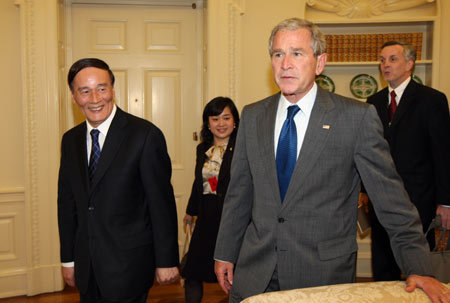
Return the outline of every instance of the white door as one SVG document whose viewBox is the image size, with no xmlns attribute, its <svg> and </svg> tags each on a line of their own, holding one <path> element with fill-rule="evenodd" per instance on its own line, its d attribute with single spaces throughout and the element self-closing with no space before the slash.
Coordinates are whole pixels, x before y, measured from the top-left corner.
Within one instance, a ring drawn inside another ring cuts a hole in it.
<svg viewBox="0 0 450 303">
<path fill-rule="evenodd" d="M 172 181 L 174 188 L 177 205 L 179 228 L 179 244 L 183 245 L 184 235 L 182 223 L 194 176 L 195 148 L 198 142 L 193 140 L 193 133 L 199 131 L 201 125 L 202 97 L 202 68 L 201 64 L 202 38 L 201 10 L 195 10 L 189 7 L 172 7 L 168 8 L 128 5 L 101 5 L 72 4 L 70 29 L 71 41 L 72 62 L 84 57 L 97 57 L 108 63 L 115 75 L 116 104 L 125 111 L 151 121 L 161 129 L 165 136 L 173 168 Z M 78 112 L 74 109 L 74 125 L 81 121 Z"/>
</svg>

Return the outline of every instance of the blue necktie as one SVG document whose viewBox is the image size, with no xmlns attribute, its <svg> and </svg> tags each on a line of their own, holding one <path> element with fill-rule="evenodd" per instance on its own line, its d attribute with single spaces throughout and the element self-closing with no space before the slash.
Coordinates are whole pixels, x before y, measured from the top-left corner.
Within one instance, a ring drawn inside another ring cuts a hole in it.
<svg viewBox="0 0 450 303">
<path fill-rule="evenodd" d="M 297 105 L 293 105 L 288 107 L 288 112 L 287 117 L 284 123 L 280 134 L 278 143 L 277 150 L 276 162 L 279 186 L 280 191 L 281 201 L 283 201 L 288 188 L 291 177 L 296 164 L 297 156 L 297 131 L 296 126 L 294 121 L 294 117 L 300 109 Z"/>
<path fill-rule="evenodd" d="M 92 145 L 89 164 L 89 170 L 88 168 L 90 182 L 92 183 L 93 178 L 95 171 L 97 167 L 101 152 L 98 139 L 100 131 L 96 129 L 92 129 L 90 133 L 91 135 L 92 141 Z"/>
</svg>

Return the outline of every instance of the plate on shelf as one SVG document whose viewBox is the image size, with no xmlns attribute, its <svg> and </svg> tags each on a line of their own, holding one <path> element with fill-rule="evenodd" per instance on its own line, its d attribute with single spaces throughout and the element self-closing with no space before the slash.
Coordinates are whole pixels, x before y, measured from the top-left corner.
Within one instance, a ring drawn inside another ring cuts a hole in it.
<svg viewBox="0 0 450 303">
<path fill-rule="evenodd" d="M 420 84 L 423 84 L 422 80 L 416 75 L 414 74 L 412 74 L 411 77 L 414 81 Z"/>
<path fill-rule="evenodd" d="M 316 76 L 315 80 L 318 85 L 319 86 L 324 89 L 330 92 L 334 92 L 335 90 L 335 85 L 332 79 L 329 77 L 325 75 L 321 74 L 321 75 Z"/>
<path fill-rule="evenodd" d="M 350 85 L 350 89 L 353 95 L 358 98 L 364 99 L 376 93 L 378 89 L 378 85 L 376 79 L 371 76 L 367 74 L 357 74 L 351 81 Z"/>
</svg>

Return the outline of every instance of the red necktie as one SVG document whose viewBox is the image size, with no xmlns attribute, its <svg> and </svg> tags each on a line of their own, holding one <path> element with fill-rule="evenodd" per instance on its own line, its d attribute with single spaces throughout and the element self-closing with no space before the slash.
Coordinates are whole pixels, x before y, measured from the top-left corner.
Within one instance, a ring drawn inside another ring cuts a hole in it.
<svg viewBox="0 0 450 303">
<path fill-rule="evenodd" d="M 392 90 L 390 94 L 391 96 L 391 100 L 389 105 L 390 121 L 389 119 L 390 123 L 393 119 L 395 112 L 397 108 L 396 98 L 396 94 L 394 90 Z"/>
</svg>

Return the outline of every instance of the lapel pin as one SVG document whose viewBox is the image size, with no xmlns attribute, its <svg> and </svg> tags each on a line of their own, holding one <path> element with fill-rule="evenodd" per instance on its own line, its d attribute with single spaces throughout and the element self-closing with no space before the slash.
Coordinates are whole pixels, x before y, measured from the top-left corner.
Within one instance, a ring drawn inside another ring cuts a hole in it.
<svg viewBox="0 0 450 303">
<path fill-rule="evenodd" d="M 326 130 L 330 129 L 330 125 L 323 125 L 322 128 L 324 129 L 328 129 Z"/>
</svg>

